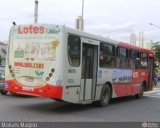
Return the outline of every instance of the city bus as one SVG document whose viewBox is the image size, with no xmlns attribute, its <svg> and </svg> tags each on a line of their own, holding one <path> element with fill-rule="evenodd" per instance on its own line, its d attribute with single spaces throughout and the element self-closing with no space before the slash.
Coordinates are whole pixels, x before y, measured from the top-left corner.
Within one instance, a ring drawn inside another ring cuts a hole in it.
<svg viewBox="0 0 160 128">
<path fill-rule="evenodd" d="M 67 102 L 79 104 L 88 104 L 94 102 L 101 106 L 106 106 L 112 98 L 127 96 L 134 96 L 138 98 L 142 97 L 144 91 L 152 90 L 154 84 L 153 81 L 153 71 L 154 55 L 152 51 L 144 48 L 135 46 L 127 43 L 109 39 L 77 30 L 69 28 L 65 26 L 49 24 L 27 24 L 25 25 L 18 25 L 11 27 L 9 39 L 8 50 L 4 90 L 8 92 L 19 94 L 35 96 L 40 97 L 44 97 Z"/>
</svg>

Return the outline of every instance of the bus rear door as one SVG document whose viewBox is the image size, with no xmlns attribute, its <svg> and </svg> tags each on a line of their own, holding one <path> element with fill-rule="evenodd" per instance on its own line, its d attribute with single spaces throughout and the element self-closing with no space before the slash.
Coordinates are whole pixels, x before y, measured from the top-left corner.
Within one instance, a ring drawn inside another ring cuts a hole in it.
<svg viewBox="0 0 160 128">
<path fill-rule="evenodd" d="M 95 92 L 97 80 L 97 67 L 98 59 L 97 61 L 98 55 L 98 47 L 99 46 L 90 44 L 84 43 L 82 45 L 82 67 L 81 80 L 81 84 L 80 101 L 94 100 L 95 98 Z"/>
</svg>

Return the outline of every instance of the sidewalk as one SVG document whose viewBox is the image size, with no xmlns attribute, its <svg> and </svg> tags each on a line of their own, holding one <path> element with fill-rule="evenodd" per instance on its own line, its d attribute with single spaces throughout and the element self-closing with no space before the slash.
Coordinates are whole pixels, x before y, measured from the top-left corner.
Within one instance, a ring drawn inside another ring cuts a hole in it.
<svg viewBox="0 0 160 128">
<path fill-rule="evenodd" d="M 160 98 L 160 82 L 156 84 L 158 85 L 154 87 L 152 91 L 145 92 L 144 95 L 145 96 L 149 97 Z"/>
<path fill-rule="evenodd" d="M 153 88 L 160 88 L 160 82 L 158 82 L 156 86 Z"/>
</svg>

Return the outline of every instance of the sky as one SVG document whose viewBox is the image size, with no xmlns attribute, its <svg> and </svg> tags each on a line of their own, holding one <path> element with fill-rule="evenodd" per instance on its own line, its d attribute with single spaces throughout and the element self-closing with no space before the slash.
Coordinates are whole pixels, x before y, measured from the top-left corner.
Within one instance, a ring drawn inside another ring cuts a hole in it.
<svg viewBox="0 0 160 128">
<path fill-rule="evenodd" d="M 153 26 L 155 25 L 160 26 L 160 14 L 159 16 L 160 8 L 160 0 L 84 0 L 84 31 L 90 33 L 98 35 L 105 37 L 108 37 L 115 40 L 126 42 L 130 42 L 130 34 L 135 33 L 138 39 L 139 32 L 144 32 L 144 42 L 149 42 L 152 40 L 153 42 L 160 41 L 160 27 Z M 75 28 L 75 20 L 78 16 L 82 15 L 82 0 L 39 0 L 38 17 L 38 23 L 56 24 L 61 25 L 65 25 L 72 28 Z M 9 30 L 12 25 L 12 22 L 15 21 L 17 25 L 24 24 L 30 24 L 34 23 L 34 0 L 0 0 L 0 41 L 7 41 L 9 36 Z M 155 24 L 151 26 L 149 23 Z"/>
</svg>

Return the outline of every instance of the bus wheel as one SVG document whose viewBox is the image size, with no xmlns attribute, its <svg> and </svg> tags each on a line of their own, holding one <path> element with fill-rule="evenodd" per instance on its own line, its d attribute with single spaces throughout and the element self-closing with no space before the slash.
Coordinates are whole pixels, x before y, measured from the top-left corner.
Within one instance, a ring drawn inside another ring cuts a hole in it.
<svg viewBox="0 0 160 128">
<path fill-rule="evenodd" d="M 141 86 L 140 91 L 140 93 L 135 95 L 136 98 L 138 99 L 143 97 L 144 92 L 144 88 L 145 87 Z"/>
<path fill-rule="evenodd" d="M 102 107 L 107 106 L 109 104 L 110 98 L 111 93 L 109 85 L 104 85 L 101 91 L 100 101 L 99 99 L 98 104 L 98 105 Z"/>
<path fill-rule="evenodd" d="M 6 95 L 7 93 L 7 91 L 3 90 L 0 91 L 2 95 Z"/>
</svg>

